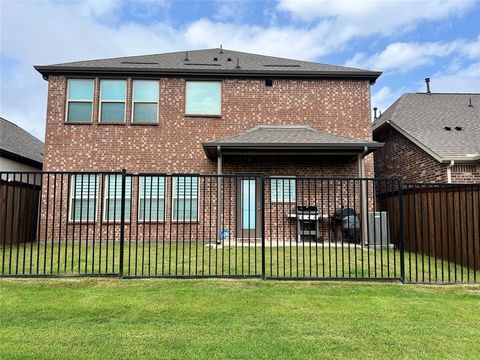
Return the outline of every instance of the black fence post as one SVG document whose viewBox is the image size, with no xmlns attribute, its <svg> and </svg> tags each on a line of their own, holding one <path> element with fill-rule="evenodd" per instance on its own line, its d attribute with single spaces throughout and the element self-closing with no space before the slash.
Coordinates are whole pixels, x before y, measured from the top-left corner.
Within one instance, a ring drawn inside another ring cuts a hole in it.
<svg viewBox="0 0 480 360">
<path fill-rule="evenodd" d="M 124 230 L 125 222 L 125 209 L 126 187 L 126 169 L 123 169 L 121 174 L 122 178 L 121 191 L 121 203 L 120 226 L 120 251 L 119 272 L 119 276 L 123 278 L 124 268 L 124 246 L 125 228 Z"/>
<path fill-rule="evenodd" d="M 261 269 L 261 277 L 264 281 L 266 278 L 266 251 L 265 246 L 266 248 L 265 239 L 265 228 L 266 224 L 265 217 L 265 175 L 262 175 L 261 182 L 261 196 L 262 200 L 261 204 L 261 208 L 262 230 L 262 257 L 261 262 L 262 260 Z"/>
<path fill-rule="evenodd" d="M 399 197 L 399 234 L 400 256 L 400 275 L 402 283 L 405 283 L 405 271 L 404 254 L 405 248 L 404 244 L 403 223 L 403 177 L 400 177 L 398 183 L 399 187 L 398 191 Z"/>
</svg>

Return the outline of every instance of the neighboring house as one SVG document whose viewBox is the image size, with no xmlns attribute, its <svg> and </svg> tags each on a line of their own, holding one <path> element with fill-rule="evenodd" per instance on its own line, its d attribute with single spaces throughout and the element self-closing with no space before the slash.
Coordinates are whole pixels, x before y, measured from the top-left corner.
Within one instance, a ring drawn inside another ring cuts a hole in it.
<svg viewBox="0 0 480 360">
<path fill-rule="evenodd" d="M 125 169 L 130 172 L 209 174 L 243 174 L 261 173 L 272 176 L 307 176 L 346 177 L 373 176 L 373 160 L 369 154 L 383 145 L 371 140 L 370 87 L 382 73 L 372 71 L 258 55 L 216 48 L 203 50 L 86 61 L 35 67 L 48 82 L 48 98 L 44 171 L 118 171 Z M 173 181 L 173 193 L 190 186 L 189 206 L 200 196 L 196 180 L 182 186 L 181 181 Z M 71 199 L 81 197 L 82 186 L 72 184 Z M 188 207 L 183 217 L 196 220 L 198 215 Z M 259 184 L 248 183 L 250 193 L 256 195 Z M 165 196 L 166 188 L 162 182 L 159 193 Z M 85 177 L 81 180 L 89 183 L 92 178 Z M 69 217 L 75 221 L 77 214 Z"/>
<path fill-rule="evenodd" d="M 14 172 L 37 172 L 42 170 L 43 155 L 44 147 L 43 142 L 39 140 L 15 124 L 5 119 L 0 117 L 0 172 L 5 172 L 9 171 Z M 22 182 L 26 182 L 26 177 L 24 174 Z M 33 183 L 33 174 L 32 176 L 29 182 Z"/>
<path fill-rule="evenodd" d="M 42 169 L 44 143 L 39 140 L 12 122 L 0 117 L 0 230 L 0 245 L 4 244 L 21 243 L 35 240 L 36 236 L 40 187 L 42 183 L 42 175 L 38 174 Z"/>
<path fill-rule="evenodd" d="M 407 93 L 402 96 L 373 122 L 373 137 L 375 141 L 385 142 L 385 146 L 375 153 L 375 174 L 380 177 L 403 176 L 405 182 L 464 183 L 480 183 L 480 94 L 438 93 L 430 93 Z"/>
</svg>

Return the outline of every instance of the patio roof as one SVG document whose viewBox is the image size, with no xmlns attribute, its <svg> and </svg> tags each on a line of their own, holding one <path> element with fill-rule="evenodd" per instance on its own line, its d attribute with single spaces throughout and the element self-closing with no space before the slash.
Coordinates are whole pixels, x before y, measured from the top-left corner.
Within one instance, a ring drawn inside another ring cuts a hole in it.
<svg viewBox="0 0 480 360">
<path fill-rule="evenodd" d="M 364 140 L 317 131 L 308 126 L 289 125 L 283 126 L 260 125 L 243 133 L 210 142 L 201 143 L 208 158 L 213 158 L 217 157 L 218 149 L 224 154 L 229 154 L 238 155 L 242 154 L 249 155 L 292 155 L 313 154 L 336 155 L 355 155 L 359 153 L 369 153 L 382 147 L 383 143 L 372 141 Z"/>
</svg>

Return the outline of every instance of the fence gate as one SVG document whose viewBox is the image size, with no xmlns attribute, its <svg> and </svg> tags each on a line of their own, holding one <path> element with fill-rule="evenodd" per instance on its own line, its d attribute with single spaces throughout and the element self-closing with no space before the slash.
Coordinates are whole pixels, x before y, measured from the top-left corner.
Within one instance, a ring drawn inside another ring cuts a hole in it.
<svg viewBox="0 0 480 360">
<path fill-rule="evenodd" d="M 480 185 L 404 184 L 400 178 L 384 179 L 368 178 L 268 177 L 258 174 L 215 175 L 146 173 L 135 174 L 124 172 L 86 172 L 0 173 L 0 276 L 73 276 L 170 277 L 260 277 L 268 279 L 304 279 L 371 280 L 442 283 L 477 282 L 480 277 Z"/>
</svg>

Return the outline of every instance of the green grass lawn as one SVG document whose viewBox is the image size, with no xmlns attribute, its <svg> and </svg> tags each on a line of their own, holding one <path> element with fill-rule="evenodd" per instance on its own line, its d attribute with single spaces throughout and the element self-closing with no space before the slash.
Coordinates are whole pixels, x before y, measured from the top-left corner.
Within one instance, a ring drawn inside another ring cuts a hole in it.
<svg viewBox="0 0 480 360">
<path fill-rule="evenodd" d="M 118 358 L 195 359 L 408 359 L 478 359 L 480 355 L 480 286 L 419 286 L 381 283 L 269 282 L 258 280 L 132 280 L 83 278 L 79 279 L 0 279 L 0 358 L 5 359 L 52 359 L 59 358 L 92 359 Z"/>
<path fill-rule="evenodd" d="M 201 243 L 158 243 L 126 242 L 124 254 L 124 274 L 128 276 L 190 276 L 195 275 L 206 276 L 241 275 L 260 276 L 262 265 L 262 247 L 250 247 L 246 245 L 228 246 L 218 248 L 207 246 Z M 266 246 L 265 253 L 266 277 L 280 277 L 365 278 L 400 278 L 400 252 L 391 248 L 364 248 L 346 244 L 342 247 L 325 247 L 315 244 L 298 246 L 294 241 L 291 246 L 288 242 L 284 247 Z M 70 244 L 27 244 L 9 247 L 0 247 L 0 273 L 5 275 L 14 274 L 93 274 L 118 273 L 120 261 L 120 245 L 116 243 L 85 243 Z M 431 257 L 405 252 L 405 270 L 407 280 L 423 282 L 471 282 L 480 281 L 480 272 Z"/>
</svg>

